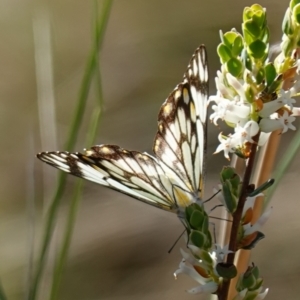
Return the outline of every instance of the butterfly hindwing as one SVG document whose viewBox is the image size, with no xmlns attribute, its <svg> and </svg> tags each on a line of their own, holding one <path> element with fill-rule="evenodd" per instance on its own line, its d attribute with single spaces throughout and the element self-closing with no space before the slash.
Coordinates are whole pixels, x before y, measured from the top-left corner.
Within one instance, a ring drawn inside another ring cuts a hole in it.
<svg viewBox="0 0 300 300">
<path fill-rule="evenodd" d="M 158 117 L 158 129 L 155 139 L 153 149 L 156 157 L 135 151 L 129 151 L 114 145 L 106 145 L 94 146 L 83 153 L 55 152 L 42 152 L 37 155 L 38 158 L 54 167 L 77 176 L 121 192 L 139 200 L 163 209 L 176 212 L 179 207 L 183 207 L 200 198 L 203 191 L 203 181 L 206 145 L 206 111 L 208 91 L 208 80 L 206 51 L 204 46 L 199 46 L 192 58 L 182 81 L 169 96 L 161 107 Z"/>
</svg>

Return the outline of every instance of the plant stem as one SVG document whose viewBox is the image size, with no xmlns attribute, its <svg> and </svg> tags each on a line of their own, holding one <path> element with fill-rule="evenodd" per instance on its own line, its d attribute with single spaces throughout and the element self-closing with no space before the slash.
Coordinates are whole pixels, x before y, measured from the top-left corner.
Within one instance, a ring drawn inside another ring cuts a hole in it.
<svg viewBox="0 0 300 300">
<path fill-rule="evenodd" d="M 229 245 L 229 250 L 234 251 L 228 254 L 226 263 L 231 266 L 234 262 L 235 255 L 237 250 L 238 234 L 239 227 L 241 222 L 244 205 L 246 200 L 249 193 L 249 185 L 254 163 L 257 150 L 257 141 L 258 143 L 260 132 L 253 138 L 254 143 L 251 146 L 251 151 L 245 171 L 242 186 L 238 203 L 236 211 L 233 214 L 233 219 L 230 236 Z M 230 284 L 230 280 L 224 280 L 223 284 L 218 292 L 218 296 L 219 300 L 227 300 L 228 293 Z"/>
<path fill-rule="evenodd" d="M 111 0 L 106 0 L 104 3 L 104 7 L 100 16 L 98 16 L 98 0 L 94 0 L 94 32 L 93 36 L 94 40 L 94 45 L 93 49 L 96 50 L 93 61 L 94 61 L 94 69 L 95 73 L 97 106 L 95 108 L 90 122 L 86 144 L 89 145 L 93 144 L 95 139 L 98 127 L 101 119 L 103 103 L 103 98 L 99 63 L 100 47 L 101 46 L 104 34 L 104 29 L 106 26 L 112 2 Z M 83 185 L 83 180 L 78 180 L 75 186 L 75 190 L 70 204 L 68 216 L 63 239 L 55 265 L 51 290 L 50 300 L 54 300 L 57 299 L 64 269 L 66 264 L 72 237 L 74 226 L 76 219 L 78 208 L 80 202 Z"/>
<path fill-rule="evenodd" d="M 104 3 L 101 15 L 96 23 L 95 36 L 94 44 L 88 59 L 80 89 L 78 101 L 72 123 L 68 139 L 64 148 L 69 151 L 74 147 L 83 116 L 91 83 L 96 66 L 98 62 L 98 53 L 102 43 L 112 3 L 112 0 L 106 0 Z M 55 226 L 55 222 L 60 202 L 64 189 L 66 181 L 66 173 L 60 173 L 58 180 L 58 184 L 51 204 L 47 215 L 45 232 L 44 232 L 41 250 L 34 278 L 29 293 L 28 300 L 35 300 L 37 295 L 38 288 L 41 281 L 43 272 L 44 270 L 48 251 Z"/>
</svg>

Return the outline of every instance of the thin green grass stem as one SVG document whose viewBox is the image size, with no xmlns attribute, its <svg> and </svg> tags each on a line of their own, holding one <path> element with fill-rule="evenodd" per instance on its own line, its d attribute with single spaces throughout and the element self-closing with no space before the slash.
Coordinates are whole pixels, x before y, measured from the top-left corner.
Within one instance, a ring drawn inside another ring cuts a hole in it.
<svg viewBox="0 0 300 300">
<path fill-rule="evenodd" d="M 76 184 L 74 193 L 70 204 L 68 216 L 65 229 L 61 247 L 56 260 L 50 297 L 49 300 L 57 300 L 63 273 L 66 265 L 70 246 L 77 215 L 78 208 L 80 203 L 83 185 L 83 180 L 78 180 Z M 91 145 L 94 143 L 102 116 L 103 98 L 99 60 L 99 51 L 97 51 L 94 58 L 95 66 L 95 80 L 96 92 L 97 106 L 95 107 L 89 128 L 86 144 Z M 98 17 L 98 4 L 96 0 L 94 2 L 95 19 L 94 34 L 95 48 L 102 44 L 104 30 L 99 30 L 99 28 L 105 28 L 103 22 L 107 23 L 109 12 L 109 10 L 105 9 L 105 14 L 102 13 L 102 16 Z M 106 1 L 105 7 L 111 7 L 112 1 Z M 99 40 L 99 34 L 101 37 Z"/>
<path fill-rule="evenodd" d="M 273 178 L 275 179 L 275 183 L 273 185 L 268 191 L 266 199 L 265 198 L 264 209 L 269 205 L 269 204 L 273 194 L 275 191 L 286 171 L 293 160 L 295 156 L 299 150 L 300 146 L 300 131 L 297 131 L 296 135 L 293 138 L 287 149 L 284 154 L 284 155 L 279 162 L 272 177 Z"/>
<path fill-rule="evenodd" d="M 69 151 L 74 147 L 80 126 L 82 121 L 89 92 L 94 72 L 97 68 L 98 62 L 98 55 L 103 39 L 112 3 L 112 0 L 105 0 L 103 4 L 101 14 L 96 22 L 93 47 L 89 55 L 79 93 L 78 103 L 77 103 L 68 139 L 64 148 Z M 46 221 L 45 232 L 43 236 L 41 251 L 39 257 L 35 274 L 29 293 L 28 300 L 35 300 L 37 295 L 38 288 L 41 281 L 46 262 L 47 254 L 49 248 L 55 225 L 56 218 L 60 202 L 66 183 L 66 173 L 60 173 L 59 176 L 56 191 L 47 215 Z M 78 204 L 75 203 L 79 200 L 76 200 L 70 210 L 70 214 L 69 215 L 71 220 L 66 223 L 72 223 L 73 213 L 76 217 L 76 212 Z M 62 248 L 61 257 L 65 256 L 63 252 L 67 253 L 68 245 L 67 247 L 63 245 Z M 82 190 L 79 184 L 76 188 L 75 195 Z M 65 245 L 69 244 L 65 236 L 66 240 Z M 57 281 L 60 282 L 60 278 L 58 277 Z M 79 197 L 78 195 L 73 198 Z M 58 270 L 61 267 L 57 267 Z"/>
<path fill-rule="evenodd" d="M 4 291 L 1 282 L 0 284 L 0 300 L 7 300 L 7 298 Z"/>
</svg>

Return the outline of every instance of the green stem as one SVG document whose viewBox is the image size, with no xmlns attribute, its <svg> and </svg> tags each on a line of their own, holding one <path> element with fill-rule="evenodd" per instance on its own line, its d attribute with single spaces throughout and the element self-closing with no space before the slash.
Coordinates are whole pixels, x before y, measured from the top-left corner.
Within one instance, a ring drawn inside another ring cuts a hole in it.
<svg viewBox="0 0 300 300">
<path fill-rule="evenodd" d="M 0 284 L 0 300 L 7 300 L 7 298 L 4 291 L 1 282 Z"/>
<path fill-rule="evenodd" d="M 57 299 L 64 269 L 66 264 L 71 241 L 72 237 L 78 209 L 81 197 L 83 182 L 82 180 L 78 180 L 76 184 L 75 191 L 72 198 L 68 215 L 65 231 L 61 248 L 55 266 L 51 291 L 50 300 L 54 300 Z M 95 65 L 95 72 L 97 100 L 98 105 L 95 109 L 92 117 L 88 132 L 88 136 L 86 144 L 89 145 L 93 144 L 96 136 L 97 130 L 99 128 L 99 124 L 101 120 L 101 116 L 103 104 L 103 98 L 101 80 L 99 65 L 99 51 L 97 51 L 94 59 Z M 103 23 L 104 21 L 106 23 L 108 19 L 106 14 L 109 14 L 109 10 L 105 9 L 106 13 L 99 18 L 98 15 L 98 5 L 97 0 L 94 1 L 95 18 L 94 34 L 95 48 L 99 46 L 102 42 L 103 38 L 104 30 L 98 30 L 104 28 Z M 104 8 L 111 7 L 111 1 L 107 1 Z M 99 40 L 99 34 L 103 37 Z M 97 20 L 100 19 L 100 22 Z"/>
<path fill-rule="evenodd" d="M 67 151 L 70 151 L 73 147 L 75 143 L 78 132 L 83 116 L 90 87 L 94 72 L 96 68 L 98 60 L 97 58 L 99 50 L 102 46 L 103 38 L 108 20 L 110 11 L 112 4 L 112 0 L 106 0 L 103 4 L 103 8 L 100 16 L 99 21 L 95 21 L 95 34 L 94 45 L 89 56 L 85 71 L 80 90 L 77 108 L 74 115 L 72 124 L 68 139 L 65 147 Z"/>
<path fill-rule="evenodd" d="M 72 123 L 68 140 L 66 144 L 65 149 L 69 151 L 74 147 L 83 116 L 92 79 L 93 74 L 96 68 L 98 61 L 98 53 L 101 46 L 110 11 L 112 0 L 106 0 L 103 5 L 103 9 L 98 22 L 96 22 L 95 31 L 95 43 L 89 55 L 80 89 L 78 101 Z M 55 194 L 47 215 L 45 232 L 43 236 L 42 246 L 39 258 L 35 275 L 29 293 L 28 300 L 36 300 L 37 292 L 45 266 L 47 255 L 53 232 L 60 202 L 64 189 L 66 181 L 66 173 L 59 173 L 58 183 Z M 76 207 L 73 207 L 74 211 L 76 212 Z M 78 187 L 77 191 L 81 189 Z"/>
</svg>

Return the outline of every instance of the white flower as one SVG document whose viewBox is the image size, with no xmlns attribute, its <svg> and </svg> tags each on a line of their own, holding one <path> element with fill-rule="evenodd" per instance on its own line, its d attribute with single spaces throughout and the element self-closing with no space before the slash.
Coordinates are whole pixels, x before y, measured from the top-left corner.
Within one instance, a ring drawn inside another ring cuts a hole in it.
<svg viewBox="0 0 300 300">
<path fill-rule="evenodd" d="M 283 129 L 283 127 L 281 123 L 278 119 L 274 120 L 274 119 L 265 118 L 261 120 L 259 124 L 261 131 L 266 132 L 264 133 L 269 133 L 279 129 Z"/>
<path fill-rule="evenodd" d="M 206 285 L 201 285 L 188 290 L 187 291 L 188 293 L 193 294 L 207 293 L 211 294 L 215 292 L 217 290 L 218 286 L 218 284 L 216 282 L 212 281 L 205 284 Z"/>
<path fill-rule="evenodd" d="M 278 117 L 278 115 L 277 114 L 277 119 L 273 119 L 265 118 L 260 121 L 259 125 L 260 127 L 263 132 L 271 132 L 280 129 L 282 129 L 282 133 L 284 133 L 289 129 L 294 130 L 297 128 L 291 123 L 294 122 L 296 118 L 288 113 L 287 111 L 284 111 L 283 115 Z"/>
<path fill-rule="evenodd" d="M 292 98 L 291 97 L 291 92 L 290 90 L 286 91 L 285 92 L 282 88 L 279 92 L 278 96 L 278 100 L 279 99 L 281 100 L 283 104 L 288 106 L 291 111 L 293 107 L 294 102 L 295 104 L 296 102 L 296 100 Z"/>
<path fill-rule="evenodd" d="M 224 151 L 224 156 L 229 160 L 230 160 L 229 155 L 229 153 L 234 153 L 238 144 L 236 140 L 233 136 L 230 136 L 224 139 L 221 132 L 218 137 L 219 141 L 220 141 L 220 145 L 219 145 L 214 153 L 218 153 L 222 151 Z"/>
<path fill-rule="evenodd" d="M 254 207 L 255 201 L 257 197 L 264 196 L 263 192 L 256 195 L 257 196 L 251 197 L 247 197 L 244 205 L 243 212 L 243 216 L 249 208 L 253 208 Z"/>
<path fill-rule="evenodd" d="M 291 93 L 290 91 L 285 91 L 281 89 L 278 94 L 278 98 L 274 100 L 267 103 L 264 103 L 262 110 L 259 113 L 259 115 L 263 118 L 267 118 L 279 109 L 285 106 L 289 109 L 292 110 L 293 108 L 293 104 L 296 103 L 296 100 L 290 97 Z"/>
<path fill-rule="evenodd" d="M 235 92 L 236 91 L 240 98 L 240 101 L 244 102 L 246 99 L 243 85 L 239 82 L 236 77 L 235 77 L 229 73 L 227 73 L 226 76 L 226 78 L 230 86 L 234 88 Z"/>
<path fill-rule="evenodd" d="M 174 273 L 174 276 L 176 280 L 178 275 L 179 274 L 183 273 L 189 276 L 200 284 L 201 285 L 188 290 L 186 291 L 192 294 L 205 293 L 213 293 L 217 290 L 218 286 L 219 285 L 210 278 L 206 278 L 201 276 L 189 262 L 184 259 L 180 262 L 179 266 L 179 270 L 178 268 Z"/>
<path fill-rule="evenodd" d="M 238 123 L 236 127 L 235 128 L 235 132 L 234 136 L 240 141 L 239 144 L 242 145 L 246 142 L 249 142 L 254 143 L 254 140 L 253 142 L 252 137 L 256 135 L 259 131 L 259 126 L 256 122 L 252 121 L 248 121 L 243 127 Z"/>
<path fill-rule="evenodd" d="M 265 103 L 264 102 L 262 110 L 259 112 L 259 116 L 263 118 L 267 118 L 269 117 L 279 109 L 283 107 L 284 105 L 281 99 L 277 99 L 272 101 Z"/>
<path fill-rule="evenodd" d="M 247 290 L 249 289 L 245 289 L 240 292 L 239 293 L 234 299 L 235 300 L 241 300 L 245 299 L 246 296 L 251 297 L 251 299 L 256 300 L 263 300 L 266 296 L 269 290 L 267 287 L 263 292 L 261 292 L 263 288 L 261 286 L 258 290 L 250 291 Z"/>
<path fill-rule="evenodd" d="M 234 124 L 241 123 L 239 124 L 244 125 L 248 120 L 250 112 L 250 107 L 246 105 L 242 104 L 237 101 L 226 99 L 219 95 L 215 95 L 217 96 L 212 96 L 209 98 L 209 102 L 213 101 L 218 105 L 213 105 L 212 108 L 214 111 L 214 113 L 210 115 L 210 119 L 216 126 L 217 124 L 218 119 L 221 119 Z"/>
<path fill-rule="evenodd" d="M 251 223 L 246 223 L 248 224 L 243 225 L 244 232 L 244 236 L 247 236 L 251 234 L 260 230 L 262 226 L 266 223 L 270 216 L 272 209 L 269 209 L 265 212 L 264 212 L 254 225 L 251 225 Z"/>
<path fill-rule="evenodd" d="M 215 257 L 216 263 L 224 262 L 223 261 L 225 256 L 230 253 L 234 253 L 232 252 L 234 251 L 228 250 L 229 245 L 228 244 L 223 247 L 222 248 L 219 244 L 215 244 L 216 249 L 213 253 Z"/>
<path fill-rule="evenodd" d="M 294 116 L 290 116 L 287 111 L 284 111 L 283 115 L 280 118 L 279 116 L 279 120 L 283 127 L 282 133 L 285 133 L 288 129 L 295 130 L 296 128 L 293 124 L 292 126 L 292 122 L 294 122 L 296 118 Z"/>
</svg>

